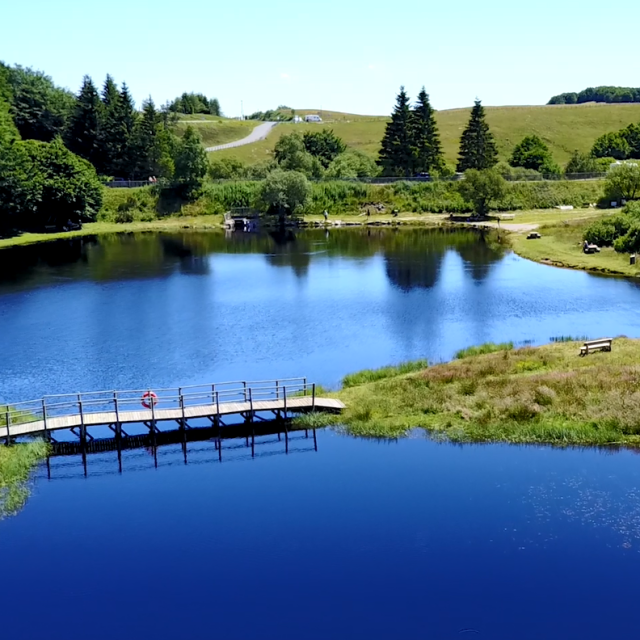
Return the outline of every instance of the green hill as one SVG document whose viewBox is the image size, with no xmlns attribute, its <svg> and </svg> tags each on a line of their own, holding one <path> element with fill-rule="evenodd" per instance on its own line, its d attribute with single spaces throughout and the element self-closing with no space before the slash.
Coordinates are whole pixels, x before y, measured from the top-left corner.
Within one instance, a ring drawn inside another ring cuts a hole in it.
<svg viewBox="0 0 640 640">
<path fill-rule="evenodd" d="M 240 139 L 248 135 L 260 122 L 254 121 L 244 121 L 219 117 L 210 115 L 194 114 L 195 115 L 181 116 L 177 126 L 178 133 L 181 135 L 189 124 L 196 129 L 200 135 L 205 146 L 209 147 L 223 144 Z"/>
<path fill-rule="evenodd" d="M 526 135 L 537 134 L 547 143 L 557 161 L 565 163 L 575 149 L 585 152 L 589 151 L 595 139 L 606 132 L 619 130 L 631 123 L 640 122 L 640 104 L 589 104 L 565 105 L 486 107 L 487 120 L 496 138 L 501 160 L 507 160 L 516 144 Z M 268 159 L 272 156 L 274 145 L 280 136 L 295 131 L 315 130 L 319 127 L 328 126 L 352 148 L 358 149 L 372 156 L 377 155 L 388 117 L 358 115 L 316 110 L 296 110 L 296 114 L 318 113 L 323 117 L 323 123 L 284 123 L 277 126 L 265 140 L 249 145 L 216 152 L 216 157 L 234 157 L 251 164 Z M 460 136 L 469 118 L 470 108 L 437 111 L 437 118 L 446 159 L 452 164 L 456 161 Z M 224 126 L 228 123 L 249 124 L 226 119 Z M 198 126 L 203 133 L 208 125 Z"/>
</svg>

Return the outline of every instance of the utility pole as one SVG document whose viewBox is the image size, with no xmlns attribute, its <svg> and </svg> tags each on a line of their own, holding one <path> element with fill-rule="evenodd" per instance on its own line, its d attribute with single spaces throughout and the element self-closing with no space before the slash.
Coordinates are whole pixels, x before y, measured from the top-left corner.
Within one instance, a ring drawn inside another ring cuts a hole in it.
<svg viewBox="0 0 640 640">
<path fill-rule="evenodd" d="M 241 99 L 241 119 L 244 120 L 243 106 L 243 102 Z"/>
</svg>

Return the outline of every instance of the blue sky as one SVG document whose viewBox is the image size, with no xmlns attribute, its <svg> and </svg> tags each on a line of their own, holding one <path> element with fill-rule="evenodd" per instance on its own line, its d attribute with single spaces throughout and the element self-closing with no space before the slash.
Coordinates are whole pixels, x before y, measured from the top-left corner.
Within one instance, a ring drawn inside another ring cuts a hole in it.
<svg viewBox="0 0 640 640">
<path fill-rule="evenodd" d="M 619 0 L 614 4 L 589 0 L 541 0 L 528 4 L 502 0 L 397 3 L 356 0 L 295 1 L 287 0 L 243 0 L 172 2 L 165 0 L 114 0 L 101 4 L 77 0 L 1 1 L 0 61 L 42 69 L 58 83 L 76 91 L 87 73 L 100 85 L 108 72 L 119 82 L 126 81 L 138 103 L 150 94 L 159 105 L 185 91 L 195 91 L 218 97 L 226 115 L 239 115 L 242 100 L 245 113 L 283 105 L 370 114 L 389 114 L 400 84 L 414 96 L 424 84 L 436 109 L 469 106 L 477 96 L 487 105 L 544 104 L 552 94 L 605 84 L 640 87 L 640 69 L 624 25 L 636 25 L 640 17 L 639 0 Z"/>
</svg>

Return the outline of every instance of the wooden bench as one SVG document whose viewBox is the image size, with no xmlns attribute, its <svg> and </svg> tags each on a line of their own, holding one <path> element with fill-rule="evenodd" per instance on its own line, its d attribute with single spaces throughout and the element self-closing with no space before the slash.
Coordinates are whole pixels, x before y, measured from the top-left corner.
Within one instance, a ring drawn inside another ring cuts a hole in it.
<svg viewBox="0 0 640 640">
<path fill-rule="evenodd" d="M 605 351 L 611 351 L 612 347 L 612 339 L 598 339 L 600 340 L 589 341 L 585 341 L 580 351 L 580 356 L 582 357 L 587 355 L 591 352 L 600 350 Z"/>
</svg>

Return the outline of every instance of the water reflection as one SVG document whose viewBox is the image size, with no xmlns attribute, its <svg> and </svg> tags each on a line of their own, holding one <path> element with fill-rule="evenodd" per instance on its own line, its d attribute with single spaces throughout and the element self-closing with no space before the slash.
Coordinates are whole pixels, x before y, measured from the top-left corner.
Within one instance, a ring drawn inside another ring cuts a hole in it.
<svg viewBox="0 0 640 640">
<path fill-rule="evenodd" d="M 227 425 L 221 428 L 209 426 L 199 426 L 126 435 L 92 439 L 86 442 L 75 440 L 51 442 L 51 454 L 41 472 L 49 480 L 66 479 L 80 475 L 89 476 L 99 476 L 176 465 L 219 463 L 319 451 L 316 429 L 297 428 L 290 420 L 266 420 L 258 422 L 244 422 Z"/>
<path fill-rule="evenodd" d="M 72 279 L 88 279 L 98 282 L 133 278 L 142 279 L 168 276 L 175 271 L 188 275 L 209 275 L 211 267 L 209 257 L 214 254 L 261 254 L 271 266 L 290 268 L 299 279 L 305 277 L 313 260 L 330 257 L 353 258 L 369 258 L 378 254 L 384 257 L 388 279 L 403 290 L 419 287 L 430 288 L 437 282 L 443 257 L 450 251 L 457 252 L 471 268 L 474 279 L 479 280 L 486 276 L 492 264 L 500 259 L 501 254 L 489 246 L 482 232 L 429 229 L 398 230 L 386 228 L 365 229 L 357 228 L 325 232 L 314 230 L 287 230 L 256 233 L 191 232 L 167 233 L 138 232 L 76 238 L 0 251 L 0 284 L 46 285 L 61 277 Z"/>
</svg>

